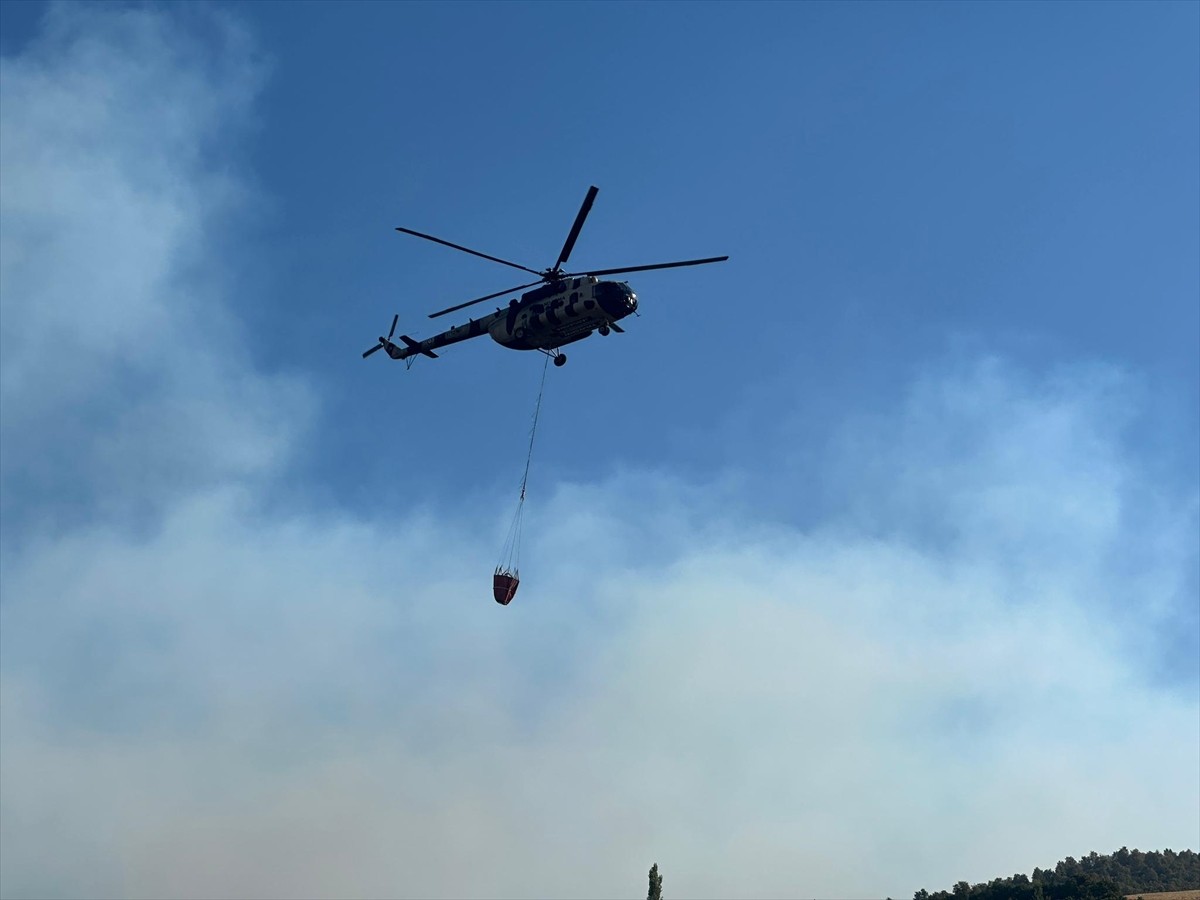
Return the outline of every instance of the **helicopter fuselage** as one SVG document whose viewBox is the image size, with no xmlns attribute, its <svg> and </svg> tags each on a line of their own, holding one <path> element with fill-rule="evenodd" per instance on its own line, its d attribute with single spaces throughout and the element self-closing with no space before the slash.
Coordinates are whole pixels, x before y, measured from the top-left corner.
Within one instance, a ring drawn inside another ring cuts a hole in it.
<svg viewBox="0 0 1200 900">
<path fill-rule="evenodd" d="M 448 329 L 419 342 L 404 338 L 407 347 L 385 342 L 386 350 L 393 359 L 403 359 L 486 334 L 499 344 L 510 349 L 551 351 L 585 338 L 597 330 L 607 334 L 608 327 L 637 310 L 637 296 L 625 282 L 601 281 L 592 275 L 554 281 L 530 291 L 491 314 Z"/>
<path fill-rule="evenodd" d="M 623 282 L 600 281 L 594 277 L 586 277 L 554 282 L 524 294 L 521 299 L 506 310 L 497 310 L 497 317 L 488 328 L 491 338 L 503 346 L 520 350 L 550 350 L 587 337 L 595 331 L 635 312 L 637 308 L 636 294 Z"/>
</svg>

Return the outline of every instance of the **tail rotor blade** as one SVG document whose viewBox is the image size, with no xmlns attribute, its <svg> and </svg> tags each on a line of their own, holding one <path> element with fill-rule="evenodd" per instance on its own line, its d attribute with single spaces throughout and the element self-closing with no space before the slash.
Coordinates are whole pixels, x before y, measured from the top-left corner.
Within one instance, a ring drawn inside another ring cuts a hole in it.
<svg viewBox="0 0 1200 900">
<path fill-rule="evenodd" d="M 398 324 L 399 315 L 395 313 L 390 329 L 386 338 L 379 336 L 379 343 L 362 354 L 364 359 L 381 349 L 390 342 Z"/>
</svg>

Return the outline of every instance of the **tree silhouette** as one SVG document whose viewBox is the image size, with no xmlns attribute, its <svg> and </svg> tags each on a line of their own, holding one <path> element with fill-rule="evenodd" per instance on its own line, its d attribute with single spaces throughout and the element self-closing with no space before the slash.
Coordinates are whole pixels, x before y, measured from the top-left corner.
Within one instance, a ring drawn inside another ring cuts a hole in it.
<svg viewBox="0 0 1200 900">
<path fill-rule="evenodd" d="M 1200 890 L 1200 854 L 1190 850 L 1177 852 L 1170 849 L 1145 853 L 1123 847 L 1115 853 L 1103 855 L 1094 851 L 1079 859 L 1069 857 L 1057 863 L 1054 869 L 1035 868 L 1031 878 L 1021 874 L 975 885 L 960 880 L 950 891 L 929 892 L 923 889 L 914 893 L 914 900 L 1120 900 L 1124 896 L 1136 896 L 1142 893 Z"/>
<path fill-rule="evenodd" d="M 654 863 L 649 871 L 649 887 L 647 900 L 662 900 L 662 877 L 659 873 L 657 863 Z"/>
</svg>

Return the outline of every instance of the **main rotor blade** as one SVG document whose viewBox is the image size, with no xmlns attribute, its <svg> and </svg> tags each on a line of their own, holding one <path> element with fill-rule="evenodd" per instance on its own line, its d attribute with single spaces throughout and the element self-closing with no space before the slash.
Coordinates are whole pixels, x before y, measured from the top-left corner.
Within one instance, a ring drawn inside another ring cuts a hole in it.
<svg viewBox="0 0 1200 900">
<path fill-rule="evenodd" d="M 593 270 L 585 272 L 569 273 L 562 277 L 566 278 L 587 275 L 597 276 L 622 273 L 681 267 L 719 262 L 727 260 L 728 256 L 716 257 L 667 263 L 598 270 Z"/>
<path fill-rule="evenodd" d="M 435 318 L 467 307 L 491 299 L 515 292 L 535 285 L 541 283 L 542 279 L 537 281 L 491 294 L 444 309 L 429 315 L 429 318 Z"/>
<path fill-rule="evenodd" d="M 436 237 L 413 230 L 396 226 L 395 230 L 422 238 L 440 244 L 492 261 L 535 274 L 540 275 L 537 271 L 516 263 L 486 254 Z"/>
<path fill-rule="evenodd" d="M 397 326 L 399 315 L 395 314 L 391 327 L 388 334 L 388 340 L 390 340 L 394 334 L 395 330 Z"/>
<path fill-rule="evenodd" d="M 384 344 L 380 343 L 370 349 L 364 352 L 362 355 L 364 359 L 368 357 L 372 354 L 383 348 Z"/>
<path fill-rule="evenodd" d="M 573 249 L 575 243 L 586 218 L 590 211 L 598 191 L 597 186 L 591 186 L 588 191 L 558 258 L 553 268 L 557 270 L 568 258 Z"/>
</svg>

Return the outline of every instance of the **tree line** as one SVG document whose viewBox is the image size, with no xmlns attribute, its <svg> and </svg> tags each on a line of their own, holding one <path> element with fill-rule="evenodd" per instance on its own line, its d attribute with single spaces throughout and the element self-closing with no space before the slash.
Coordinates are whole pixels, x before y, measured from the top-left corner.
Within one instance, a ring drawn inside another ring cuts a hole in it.
<svg viewBox="0 0 1200 900">
<path fill-rule="evenodd" d="M 1200 889 L 1200 854 L 1190 850 L 1178 852 L 1169 849 L 1145 853 L 1123 847 L 1114 853 L 1102 855 L 1094 851 L 1078 860 L 1070 856 L 1057 863 L 1053 870 L 1035 868 L 1031 876 L 1020 874 L 974 885 L 961 880 L 949 891 L 929 892 L 923 889 L 914 893 L 914 900 L 1083 900 L 1119 900 L 1126 895 Z"/>
<path fill-rule="evenodd" d="M 1052 900 L 1119 900 L 1128 895 L 1194 890 L 1200 890 L 1200 854 L 1190 850 L 1179 852 L 1171 850 L 1144 852 L 1123 847 L 1114 853 L 1102 855 L 1094 851 L 1078 860 L 1072 857 L 1059 861 L 1052 870 L 1035 868 L 1030 876 L 1019 874 L 974 885 L 961 880 L 949 891 L 929 892 L 923 888 L 914 893 L 914 900 Z M 650 869 L 647 900 L 662 900 L 662 878 L 656 862 Z"/>
</svg>

